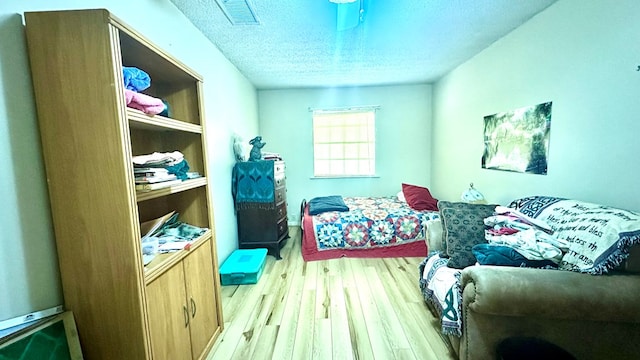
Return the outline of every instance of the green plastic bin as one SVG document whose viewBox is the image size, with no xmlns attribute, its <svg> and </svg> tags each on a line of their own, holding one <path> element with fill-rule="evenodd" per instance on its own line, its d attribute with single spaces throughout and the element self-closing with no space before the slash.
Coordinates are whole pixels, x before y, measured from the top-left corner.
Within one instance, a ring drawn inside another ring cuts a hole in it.
<svg viewBox="0 0 640 360">
<path fill-rule="evenodd" d="M 267 249 L 261 248 L 256 249 L 240 249 L 233 251 L 231 255 L 227 258 L 220 268 L 221 285 L 234 285 L 253 284 L 257 283 L 262 273 L 266 261 Z"/>
</svg>

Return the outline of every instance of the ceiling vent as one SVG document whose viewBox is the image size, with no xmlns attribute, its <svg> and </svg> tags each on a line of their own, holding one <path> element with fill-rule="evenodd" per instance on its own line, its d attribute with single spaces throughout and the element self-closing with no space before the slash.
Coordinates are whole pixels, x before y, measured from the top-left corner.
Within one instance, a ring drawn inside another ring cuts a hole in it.
<svg viewBox="0 0 640 360">
<path fill-rule="evenodd" d="M 234 25 L 256 25 L 260 24 L 255 12 L 253 5 L 250 0 L 216 0 L 219 6 L 229 20 Z"/>
</svg>

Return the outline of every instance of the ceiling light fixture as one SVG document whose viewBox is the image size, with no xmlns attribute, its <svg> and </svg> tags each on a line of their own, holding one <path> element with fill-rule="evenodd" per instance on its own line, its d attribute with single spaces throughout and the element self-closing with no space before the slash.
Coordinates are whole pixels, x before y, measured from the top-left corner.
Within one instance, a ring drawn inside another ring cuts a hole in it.
<svg viewBox="0 0 640 360">
<path fill-rule="evenodd" d="M 332 3 L 335 3 L 337 8 L 336 15 L 337 22 L 336 23 L 336 30 L 341 31 L 351 29 L 357 27 L 364 19 L 364 0 L 328 0 Z"/>
</svg>

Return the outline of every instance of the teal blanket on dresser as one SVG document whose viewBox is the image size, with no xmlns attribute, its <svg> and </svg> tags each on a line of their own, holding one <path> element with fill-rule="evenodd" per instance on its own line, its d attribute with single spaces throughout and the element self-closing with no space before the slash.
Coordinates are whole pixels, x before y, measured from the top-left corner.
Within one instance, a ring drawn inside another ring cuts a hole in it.
<svg viewBox="0 0 640 360">
<path fill-rule="evenodd" d="M 239 162 L 234 166 L 232 174 L 232 191 L 236 209 L 275 209 L 274 172 L 274 161 L 248 161 L 246 162 Z"/>
</svg>

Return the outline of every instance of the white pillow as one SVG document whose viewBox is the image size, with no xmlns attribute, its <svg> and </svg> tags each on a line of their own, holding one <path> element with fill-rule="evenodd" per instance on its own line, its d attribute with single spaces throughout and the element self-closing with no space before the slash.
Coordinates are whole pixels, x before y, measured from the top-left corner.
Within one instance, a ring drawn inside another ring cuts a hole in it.
<svg viewBox="0 0 640 360">
<path fill-rule="evenodd" d="M 406 202 L 406 199 L 403 192 L 401 190 L 399 193 L 398 191 L 397 197 L 400 202 Z"/>
</svg>

